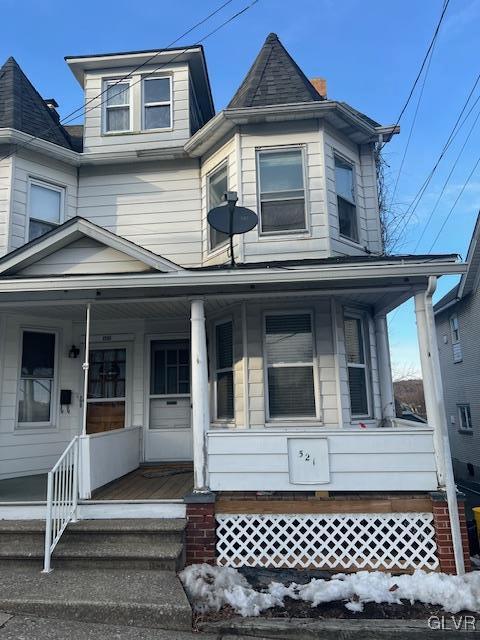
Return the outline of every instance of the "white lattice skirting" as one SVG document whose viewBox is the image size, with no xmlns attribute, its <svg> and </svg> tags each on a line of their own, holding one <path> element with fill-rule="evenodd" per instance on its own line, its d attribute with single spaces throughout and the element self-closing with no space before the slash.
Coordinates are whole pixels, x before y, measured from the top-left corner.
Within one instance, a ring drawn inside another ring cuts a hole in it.
<svg viewBox="0 0 480 640">
<path fill-rule="evenodd" d="M 291 515 L 239 515 L 217 514 L 217 563 L 222 566 L 254 566 L 284 568 L 317 568 L 343 570 L 376 569 L 389 569 L 408 570 L 420 568 L 433 571 L 439 567 L 434 534 L 433 517 L 431 513 L 391 513 L 369 514 Z"/>
</svg>

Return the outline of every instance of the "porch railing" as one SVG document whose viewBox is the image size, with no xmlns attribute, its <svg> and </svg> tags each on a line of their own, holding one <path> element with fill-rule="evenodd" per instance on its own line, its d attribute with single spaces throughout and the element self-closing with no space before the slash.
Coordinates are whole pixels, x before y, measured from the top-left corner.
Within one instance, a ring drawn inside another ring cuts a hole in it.
<svg viewBox="0 0 480 640">
<path fill-rule="evenodd" d="M 76 516 L 78 501 L 79 446 L 79 437 L 75 436 L 48 475 L 47 492 L 47 507 L 45 537 L 44 573 L 49 573 L 51 569 L 51 556 L 58 542 L 68 523 L 76 520 Z"/>
</svg>

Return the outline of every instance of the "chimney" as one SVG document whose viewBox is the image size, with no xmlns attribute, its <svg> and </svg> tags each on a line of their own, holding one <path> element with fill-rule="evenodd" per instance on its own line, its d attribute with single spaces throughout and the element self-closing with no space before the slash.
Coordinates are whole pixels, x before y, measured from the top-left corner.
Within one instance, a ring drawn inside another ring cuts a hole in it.
<svg viewBox="0 0 480 640">
<path fill-rule="evenodd" d="M 47 106 L 51 112 L 51 113 L 53 117 L 57 123 L 60 121 L 60 117 L 56 109 L 57 109 L 59 105 L 58 104 L 55 99 L 51 98 L 47 98 L 49 99 L 44 99 L 44 101 Z"/>
<path fill-rule="evenodd" d="M 316 77 L 310 79 L 311 84 L 312 84 L 321 97 L 325 99 L 327 98 L 327 83 L 325 78 Z"/>
</svg>

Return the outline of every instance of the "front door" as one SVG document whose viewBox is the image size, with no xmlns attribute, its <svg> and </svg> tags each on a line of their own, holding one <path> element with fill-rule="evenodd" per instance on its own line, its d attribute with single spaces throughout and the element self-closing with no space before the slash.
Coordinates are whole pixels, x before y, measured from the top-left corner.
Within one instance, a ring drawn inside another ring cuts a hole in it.
<svg viewBox="0 0 480 640">
<path fill-rule="evenodd" d="M 88 382 L 87 413 L 87 421 L 86 432 L 90 434 L 118 429 L 125 427 L 126 407 L 126 363 L 127 351 L 126 347 L 116 348 L 109 347 L 91 348 L 89 355 L 90 360 Z"/>
<path fill-rule="evenodd" d="M 150 363 L 149 418 L 146 439 L 145 459 L 149 461 L 184 460 L 192 460 L 191 404 L 190 393 L 190 349 L 188 340 L 150 340 Z"/>
</svg>

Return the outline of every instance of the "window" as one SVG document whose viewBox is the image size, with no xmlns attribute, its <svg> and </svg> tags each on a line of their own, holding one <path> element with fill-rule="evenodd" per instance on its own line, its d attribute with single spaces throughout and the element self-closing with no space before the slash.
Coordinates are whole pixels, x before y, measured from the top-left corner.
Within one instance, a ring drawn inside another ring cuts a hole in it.
<svg viewBox="0 0 480 640">
<path fill-rule="evenodd" d="M 105 109 L 105 125 L 104 127 L 106 132 L 121 132 L 130 131 L 131 127 L 130 122 L 130 86 L 128 82 L 112 80 L 107 82 L 105 89 L 106 94 Z"/>
<path fill-rule="evenodd" d="M 224 196 L 225 193 L 228 189 L 228 165 L 225 163 L 209 175 L 207 179 L 208 189 L 208 211 L 218 206 L 225 201 Z M 228 234 L 218 231 L 209 225 L 209 237 L 210 249 L 214 249 L 218 246 L 226 242 L 229 238 Z M 225 208 L 225 214 L 227 214 L 227 208 Z"/>
<path fill-rule="evenodd" d="M 154 340 L 151 344 L 151 372 L 150 391 L 151 395 L 181 395 L 190 393 L 190 363 L 189 344 L 185 341 L 178 342 L 170 341 L 162 341 Z"/>
<path fill-rule="evenodd" d="M 171 128 L 171 77 L 154 78 L 143 78 L 143 129 L 147 130 L 156 129 Z"/>
<path fill-rule="evenodd" d="M 30 181 L 29 196 L 29 231 L 28 240 L 30 241 L 41 236 L 55 228 L 61 222 L 64 196 L 64 189 L 36 181 Z"/>
<path fill-rule="evenodd" d="M 461 362 L 463 358 L 460 341 L 459 326 L 458 317 L 455 313 L 455 315 L 451 316 L 449 320 L 450 324 L 451 335 L 453 354 L 453 359 L 454 363 Z"/>
<path fill-rule="evenodd" d="M 459 429 L 465 431 L 472 431 L 472 424 L 471 413 L 469 404 L 458 404 L 459 424 Z"/>
<path fill-rule="evenodd" d="M 24 330 L 22 338 L 22 351 L 18 398 L 18 422 L 20 426 L 35 426 L 51 424 L 52 419 L 52 401 L 54 389 L 55 359 L 55 350 L 56 338 L 55 334 L 37 331 L 30 331 Z"/>
<path fill-rule="evenodd" d="M 258 160 L 260 205 L 260 227 L 262 233 L 274 233 L 294 231 L 307 231 L 306 220 L 303 156 L 302 148 L 268 151 L 258 151 Z"/>
<path fill-rule="evenodd" d="M 350 316 L 344 318 L 345 339 L 349 384 L 351 411 L 352 417 L 367 416 L 369 413 L 368 390 L 367 374 L 366 353 L 363 322 L 361 318 Z"/>
<path fill-rule="evenodd" d="M 312 327 L 312 316 L 308 313 L 303 314 L 278 314 L 265 316 L 265 352 L 267 375 L 268 397 L 268 410 L 270 418 L 293 418 L 316 417 L 314 370 L 314 357 Z"/>
<path fill-rule="evenodd" d="M 351 164 L 335 155 L 335 178 L 339 224 L 339 231 L 340 235 L 355 242 L 359 241 L 358 235 L 354 181 L 354 170 Z"/>
<path fill-rule="evenodd" d="M 216 325 L 215 330 L 215 361 L 216 369 L 215 373 L 216 387 L 216 418 L 220 420 L 230 420 L 234 418 L 234 389 L 233 366 L 233 323 L 229 321 Z"/>
</svg>

